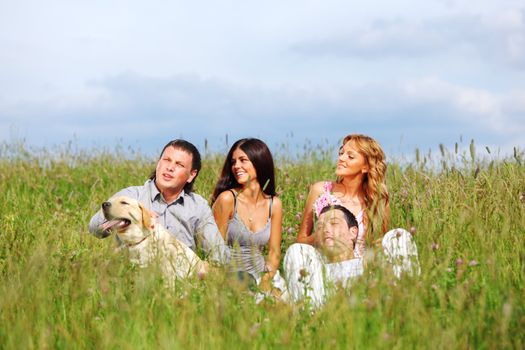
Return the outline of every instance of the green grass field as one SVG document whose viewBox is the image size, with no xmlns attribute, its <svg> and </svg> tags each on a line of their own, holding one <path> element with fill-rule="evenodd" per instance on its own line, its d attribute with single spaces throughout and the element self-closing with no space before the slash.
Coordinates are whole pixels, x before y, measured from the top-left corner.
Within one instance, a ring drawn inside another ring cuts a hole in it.
<svg viewBox="0 0 525 350">
<path fill-rule="evenodd" d="M 219 273 L 203 281 L 190 281 L 171 290 L 164 288 L 156 267 L 141 270 L 130 266 L 125 256 L 114 253 L 115 241 L 111 239 L 98 240 L 87 233 L 87 224 L 102 202 L 119 189 L 144 183 L 157 159 L 147 159 L 139 154 L 124 157 L 122 151 L 74 152 L 67 145 L 60 151 L 31 150 L 23 145 L 0 145 L 0 349 L 52 348 L 143 349 L 148 348 L 181 349 L 316 348 L 322 349 L 375 348 L 487 349 L 500 348 L 525 349 L 525 160 L 519 150 L 507 158 L 496 158 L 487 150 L 482 157 L 475 152 L 442 149 L 439 155 L 420 154 L 411 162 L 389 162 L 388 184 L 391 195 L 392 216 L 391 227 L 413 228 L 419 251 L 422 273 L 419 277 L 396 280 L 391 273 L 374 260 L 370 262 L 364 275 L 347 291 L 338 292 L 320 311 L 311 312 L 270 301 L 256 305 L 253 298 Z M 294 241 L 309 183 L 333 177 L 334 149 L 308 153 L 299 157 L 277 156 L 278 187 L 284 205 L 283 252 Z M 196 191 L 208 199 L 222 164 L 222 156 L 207 156 L 196 184 Z"/>
</svg>

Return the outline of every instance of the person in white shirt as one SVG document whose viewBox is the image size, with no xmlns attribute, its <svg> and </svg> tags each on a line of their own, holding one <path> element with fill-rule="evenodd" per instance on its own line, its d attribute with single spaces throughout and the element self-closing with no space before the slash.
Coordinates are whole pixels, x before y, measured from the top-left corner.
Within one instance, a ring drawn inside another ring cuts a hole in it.
<svg viewBox="0 0 525 350">
<path fill-rule="evenodd" d="M 362 259 L 354 257 L 354 250 L 358 233 L 358 224 L 354 215 L 346 207 L 339 205 L 327 205 L 320 210 L 319 217 L 315 231 L 313 245 L 301 243 L 295 243 L 288 248 L 284 260 L 285 278 L 288 284 L 288 291 L 292 300 L 297 302 L 307 298 L 314 307 L 320 307 L 325 301 L 328 293 L 327 289 L 330 284 L 339 284 L 343 287 L 347 287 L 350 281 L 363 273 Z"/>
</svg>

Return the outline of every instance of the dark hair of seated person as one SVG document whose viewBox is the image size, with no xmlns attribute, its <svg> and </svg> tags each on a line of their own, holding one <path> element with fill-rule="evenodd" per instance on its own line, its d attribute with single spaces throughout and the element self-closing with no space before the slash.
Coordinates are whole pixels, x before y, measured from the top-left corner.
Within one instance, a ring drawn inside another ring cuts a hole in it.
<svg viewBox="0 0 525 350">
<path fill-rule="evenodd" d="M 347 223 L 349 229 L 353 227 L 358 227 L 358 223 L 356 219 L 354 214 L 350 212 L 347 208 L 341 205 L 335 204 L 336 205 L 325 206 L 321 211 L 319 215 L 319 216 L 328 211 L 333 210 L 339 210 L 343 212 L 345 220 Z"/>
</svg>

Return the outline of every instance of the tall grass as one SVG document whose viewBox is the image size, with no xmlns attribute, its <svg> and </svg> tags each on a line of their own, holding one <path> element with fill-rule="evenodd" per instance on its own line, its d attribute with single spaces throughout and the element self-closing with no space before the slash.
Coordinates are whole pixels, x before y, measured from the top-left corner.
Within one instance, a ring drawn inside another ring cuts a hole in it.
<svg viewBox="0 0 525 350">
<path fill-rule="evenodd" d="M 525 252 L 525 164 L 518 150 L 513 157 L 496 159 L 489 152 L 484 159 L 475 152 L 442 149 L 437 156 L 418 154 L 413 162 L 391 162 L 388 169 L 388 183 L 392 201 L 392 227 L 404 227 L 414 232 L 419 250 L 422 273 L 419 277 L 398 280 L 376 259 L 368 263 L 366 273 L 347 291 L 339 291 L 321 310 L 314 312 L 270 301 L 259 304 L 241 288 L 219 273 L 203 281 L 190 281 L 170 290 L 165 289 L 156 268 L 140 269 L 131 266 L 125 256 L 115 253 L 113 239 L 99 240 L 87 234 L 87 223 L 102 201 L 123 187 L 142 184 L 153 168 L 155 159 L 146 159 L 139 154 L 125 157 L 119 152 L 99 151 L 89 154 L 75 151 L 66 145 L 62 152 L 29 149 L 23 145 L 4 145 L 0 151 L 0 347 L 5 349 L 32 348 L 316 348 L 525 348 L 524 268 Z M 333 150 L 314 151 L 307 149 L 302 157 L 278 157 L 278 189 L 284 205 L 283 252 L 294 241 L 309 183 L 333 177 Z M 223 160 L 221 155 L 208 155 L 196 184 L 197 191 L 206 197 L 210 195 Z"/>
</svg>

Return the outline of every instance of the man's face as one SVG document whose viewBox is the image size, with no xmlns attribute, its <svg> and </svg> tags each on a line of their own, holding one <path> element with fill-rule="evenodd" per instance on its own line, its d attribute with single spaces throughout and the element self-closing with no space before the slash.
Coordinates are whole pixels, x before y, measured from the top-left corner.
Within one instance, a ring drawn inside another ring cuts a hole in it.
<svg viewBox="0 0 525 350">
<path fill-rule="evenodd" d="M 354 244 L 357 237 L 357 227 L 349 228 L 342 211 L 337 209 L 332 209 L 321 214 L 316 228 L 316 233 L 318 236 L 318 246 L 328 255 L 336 255 L 353 250 Z"/>
<path fill-rule="evenodd" d="M 183 150 L 169 146 L 163 152 L 156 166 L 156 176 L 155 183 L 161 192 L 168 191 L 179 191 L 184 187 L 186 183 L 190 183 L 194 179 L 197 174 L 197 170 L 192 170 L 192 155 L 189 153 Z"/>
</svg>

